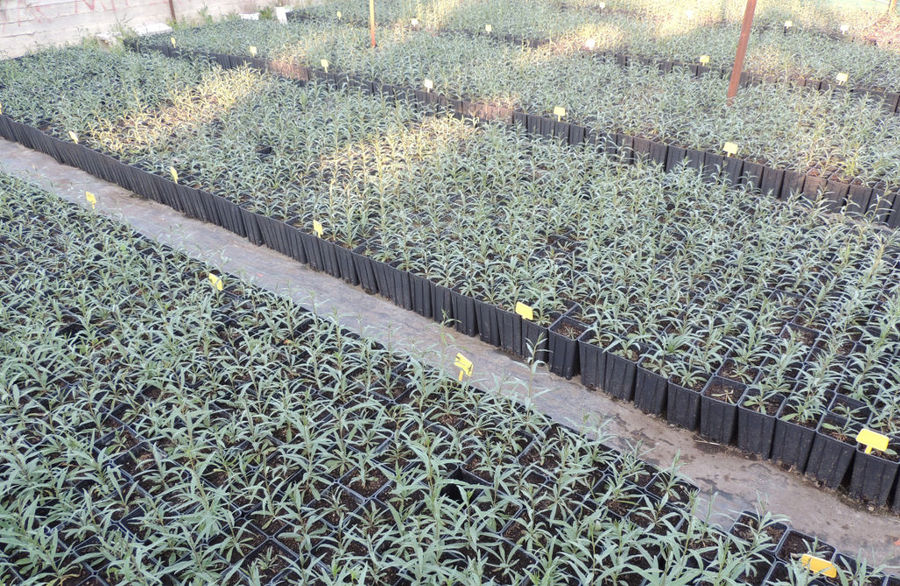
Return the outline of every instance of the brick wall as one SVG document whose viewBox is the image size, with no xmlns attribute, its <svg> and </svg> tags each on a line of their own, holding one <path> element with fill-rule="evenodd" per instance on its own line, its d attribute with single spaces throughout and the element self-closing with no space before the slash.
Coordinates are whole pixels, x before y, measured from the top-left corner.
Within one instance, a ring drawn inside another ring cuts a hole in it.
<svg viewBox="0 0 900 586">
<path fill-rule="evenodd" d="M 74 42 L 83 37 L 124 27 L 134 28 L 153 23 L 164 23 L 171 20 L 170 0 L 0 0 L 0 57 L 14 57 L 32 51 L 42 46 L 64 44 Z M 253 12 L 264 6 L 277 4 L 294 5 L 299 3 L 274 0 L 172 0 L 176 17 L 182 19 L 194 17 L 205 7 L 210 15 L 217 16 L 234 12 Z"/>
</svg>

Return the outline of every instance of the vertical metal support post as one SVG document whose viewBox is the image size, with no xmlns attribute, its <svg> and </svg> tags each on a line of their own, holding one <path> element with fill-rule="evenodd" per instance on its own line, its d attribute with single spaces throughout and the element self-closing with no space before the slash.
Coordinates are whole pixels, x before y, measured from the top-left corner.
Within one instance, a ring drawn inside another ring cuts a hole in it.
<svg viewBox="0 0 900 586">
<path fill-rule="evenodd" d="M 375 0 L 369 0 L 369 19 L 371 42 L 371 47 L 374 48 L 376 47 L 375 29 Z"/>
<path fill-rule="evenodd" d="M 727 105 L 732 105 L 733 99 L 736 95 L 740 80 L 749 39 L 751 27 L 756 6 L 756 0 L 747 0 L 735 61 L 730 80 L 727 92 Z"/>
</svg>

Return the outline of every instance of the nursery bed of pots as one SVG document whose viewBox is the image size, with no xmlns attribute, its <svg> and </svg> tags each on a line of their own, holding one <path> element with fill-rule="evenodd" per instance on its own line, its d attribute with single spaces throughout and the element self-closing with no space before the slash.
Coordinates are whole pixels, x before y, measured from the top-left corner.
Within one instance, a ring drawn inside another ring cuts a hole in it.
<svg viewBox="0 0 900 586">
<path fill-rule="evenodd" d="M 718 37 L 711 43 L 711 37 L 724 34 L 729 42 L 737 37 L 738 31 L 731 28 L 703 28 L 686 38 L 674 37 L 688 49 L 680 51 L 662 46 L 659 37 L 664 35 L 657 31 L 642 43 L 633 41 L 640 33 L 627 33 L 628 42 L 620 40 L 627 34 L 610 35 L 611 24 L 600 30 L 595 26 L 569 24 L 569 28 L 547 30 L 540 27 L 541 23 L 553 20 L 553 16 L 534 14 L 535 8 L 541 9 L 542 4 L 515 5 L 515 1 L 503 0 L 503 7 L 478 5 L 478 14 L 457 22 L 458 14 L 451 23 L 426 28 L 430 30 L 450 31 L 454 34 L 474 35 L 517 45 L 536 48 L 552 43 L 582 48 L 596 58 L 625 66 L 632 64 L 657 67 L 664 73 L 676 68 L 686 68 L 696 77 L 712 73 L 721 77 L 730 77 L 731 69 L 728 61 L 734 49 L 726 42 L 725 47 Z M 786 82 L 815 91 L 833 91 L 863 94 L 881 102 L 888 113 L 898 112 L 900 92 L 877 86 L 862 84 L 855 80 L 873 76 L 854 71 L 854 82 L 849 84 L 836 79 L 837 74 L 847 74 L 844 62 L 828 69 L 779 65 L 761 66 L 751 62 L 746 65 L 740 80 L 741 86 Z M 327 15 L 316 11 L 292 11 L 287 17 L 295 22 L 313 19 L 333 23 L 337 21 L 367 28 L 367 21 L 336 17 L 330 7 Z M 527 15 L 528 22 L 537 21 L 537 30 L 532 27 L 505 26 L 501 17 L 498 28 L 482 29 L 484 19 L 492 15 Z M 834 52 L 823 49 L 820 40 L 814 36 L 810 41 L 816 46 L 802 54 L 833 56 Z M 854 55 L 848 61 L 873 68 L 874 57 Z M 773 28 L 756 26 L 753 30 L 758 34 L 754 39 L 755 47 L 763 42 L 763 36 Z M 423 27 L 422 22 L 417 18 L 394 24 L 416 30 Z M 891 53 L 877 50 L 872 53 L 881 59 L 894 57 Z M 783 47 L 773 47 L 768 50 L 779 55 L 784 52 Z M 782 31 L 771 37 L 780 42 L 786 33 Z M 629 17 L 625 22 L 629 25 L 642 23 Z M 707 52 L 716 53 L 715 61 Z M 757 47 L 754 56 L 763 50 Z M 701 63 L 699 55 L 708 61 Z M 792 45 L 799 44 L 795 38 Z"/>
<path fill-rule="evenodd" d="M 432 100 L 451 104 L 460 112 L 529 123 L 532 130 L 578 144 L 587 139 L 647 155 L 670 167 L 687 158 L 693 166 L 704 164 L 713 172 L 723 165 L 735 180 L 746 174 L 754 185 L 778 195 L 801 190 L 813 198 L 823 190 L 836 210 L 848 204 L 851 210 L 864 212 L 873 200 L 890 215 L 900 169 L 892 152 L 900 119 L 884 113 L 883 103 L 860 94 L 811 93 L 797 86 L 763 84 L 747 87 L 739 94 L 736 106 L 728 109 L 721 100 L 728 80 L 716 75 L 696 77 L 689 67 L 662 73 L 657 65 L 630 64 L 623 70 L 615 59 L 597 60 L 580 48 L 558 54 L 551 48 L 528 49 L 495 42 L 482 36 L 444 34 L 436 36 L 426 31 L 388 31 L 376 52 L 367 51 L 364 29 L 316 22 L 293 23 L 271 31 L 275 25 L 263 22 L 227 22 L 176 33 L 177 48 L 245 56 L 249 46 L 255 46 L 262 65 L 271 56 L 271 69 L 294 76 L 317 75 L 323 58 L 329 63 L 329 75 L 339 78 L 341 72 L 363 81 L 430 95 Z M 192 54 L 174 48 L 167 37 L 139 42 L 171 54 Z M 739 148 L 735 156 L 725 156 L 723 146 L 732 141 Z M 553 114 L 557 106 L 564 109 L 564 120 Z M 433 91 L 425 91 L 425 79 L 432 81 Z"/>
<path fill-rule="evenodd" d="M 358 337 L 284 299 L 242 283 L 100 217 L 4 175 L 0 177 L 2 338 L 0 505 L 0 575 L 4 584 L 53 582 L 67 585 L 211 583 L 262 584 L 559 583 L 657 584 L 663 577 L 694 584 L 897 584 L 890 578 L 765 514 L 743 513 L 727 533 L 699 521 L 691 512 L 696 489 L 672 471 L 654 469 L 631 452 L 621 453 L 513 403 L 441 376 L 415 360 Z M 798 559 L 807 552 L 834 563 L 839 579 L 814 579 Z"/>
<path fill-rule="evenodd" d="M 895 455 L 863 452 L 855 445 L 855 431 L 866 426 L 897 440 L 898 235 L 872 226 L 829 217 L 794 200 L 776 202 L 705 180 L 688 168 L 668 175 L 642 165 L 623 165 L 594 150 L 529 139 L 501 125 L 481 125 L 412 108 L 407 103 L 314 83 L 303 86 L 242 70 L 226 72 L 166 59 L 70 50 L 74 61 L 102 69 L 105 60 L 128 62 L 115 86 L 136 89 L 148 75 L 138 64 L 160 69 L 155 76 L 185 85 L 167 99 L 160 93 L 134 96 L 148 111 L 129 113 L 127 104 L 110 102 L 111 119 L 95 118 L 95 132 L 80 139 L 117 157 L 60 139 L 66 132 L 54 119 L 44 118 L 48 134 L 0 116 L 1 134 L 191 215 L 222 226 L 441 322 L 450 319 L 457 329 L 524 358 L 541 360 L 562 376 L 582 375 L 582 381 L 719 441 L 785 462 L 870 502 L 897 507 Z M 81 92 L 63 96 L 63 108 L 54 111 L 49 82 L 46 114 L 80 120 Z M 535 318 L 526 320 L 513 311 L 518 301 L 532 306 Z M 171 162 L 183 170 L 177 184 L 168 176 Z M 64 71 L 66 87 L 77 89 L 76 77 Z M 94 84 L 83 94 L 96 97 L 101 88 Z M 567 162 L 555 171 L 548 161 Z"/>
<path fill-rule="evenodd" d="M 663 65 L 670 62 L 698 65 L 701 56 L 706 55 L 715 69 L 731 68 L 744 6 L 735 19 L 705 18 L 696 14 L 688 18 L 674 6 L 658 17 L 627 9 L 592 10 L 571 7 L 564 9 L 549 1 L 494 0 L 487 2 L 462 2 L 449 7 L 443 2 L 427 2 L 414 9 L 393 10 L 391 18 L 375 18 L 381 27 L 420 27 L 432 31 L 466 31 L 479 33 L 534 47 L 550 42 L 567 47 L 582 48 L 589 38 L 595 50 L 641 56 Z M 885 91 L 900 92 L 900 80 L 896 73 L 900 61 L 894 51 L 845 42 L 853 35 L 824 33 L 803 24 L 803 15 L 787 16 L 776 23 L 767 16 L 765 7 L 758 7 L 745 68 L 748 78 L 763 81 L 787 80 L 818 89 L 821 83 L 834 86 L 838 74 L 847 73 L 847 84 L 883 97 Z M 292 19 L 315 18 L 328 22 L 368 27 L 368 16 L 350 8 L 329 3 L 290 13 Z M 792 27 L 784 29 L 784 19 L 791 19 Z"/>
</svg>

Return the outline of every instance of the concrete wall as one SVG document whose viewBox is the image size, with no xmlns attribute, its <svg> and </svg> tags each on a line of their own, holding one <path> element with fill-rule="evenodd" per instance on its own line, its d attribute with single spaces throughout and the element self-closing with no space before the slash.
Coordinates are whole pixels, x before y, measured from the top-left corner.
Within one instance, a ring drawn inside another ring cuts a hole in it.
<svg viewBox="0 0 900 586">
<path fill-rule="evenodd" d="M 171 21 L 172 13 L 169 0 L 0 0 L 0 57 L 14 57 L 32 51 L 43 46 L 64 44 L 77 41 L 83 37 L 127 27 L 137 30 L 146 25 Z M 170 0 L 178 20 L 195 18 L 204 7 L 210 15 L 215 16 L 236 12 L 253 12 L 267 5 L 297 5 L 305 2 L 290 2 L 286 0 Z"/>
</svg>

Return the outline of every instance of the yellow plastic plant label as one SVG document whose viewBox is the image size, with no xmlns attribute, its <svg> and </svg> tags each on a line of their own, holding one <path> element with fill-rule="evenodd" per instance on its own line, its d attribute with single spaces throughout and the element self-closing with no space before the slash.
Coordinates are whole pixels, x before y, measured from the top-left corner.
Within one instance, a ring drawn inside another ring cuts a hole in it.
<svg viewBox="0 0 900 586">
<path fill-rule="evenodd" d="M 532 321 L 534 320 L 533 308 L 521 302 L 517 302 L 515 306 L 515 313 L 519 315 L 523 318 Z"/>
<path fill-rule="evenodd" d="M 78 144 L 79 140 L 77 133 L 73 131 L 68 131 L 68 134 L 71 139 L 74 143 Z"/>
<path fill-rule="evenodd" d="M 257 47 L 255 46 L 249 46 L 249 52 L 252 57 L 256 57 L 257 55 Z"/>
<path fill-rule="evenodd" d="M 313 224 L 313 230 L 319 238 L 323 237 L 323 235 L 324 231 L 322 223 L 314 219 Z"/>
<path fill-rule="evenodd" d="M 874 448 L 875 449 L 883 452 L 887 450 L 889 444 L 889 440 L 888 436 L 883 435 L 869 429 L 864 428 L 859 433 L 856 438 L 859 443 L 866 446 L 865 453 L 870 454 Z"/>
<path fill-rule="evenodd" d="M 485 26 L 485 30 L 488 34 L 492 33 L 492 25 L 490 24 L 486 24 Z"/>
<path fill-rule="evenodd" d="M 423 84 L 424 88 L 429 91 L 432 91 L 434 87 L 434 83 L 433 80 L 429 79 L 424 79 Z"/>
<path fill-rule="evenodd" d="M 784 21 L 784 28 L 787 29 L 791 28 L 793 25 L 793 24 L 792 20 L 788 20 Z"/>
<path fill-rule="evenodd" d="M 328 73 L 329 63 L 327 59 L 321 59 L 320 63 L 326 74 Z"/>
<path fill-rule="evenodd" d="M 2 103 L 0 103 L 0 115 L 2 115 Z"/>
<path fill-rule="evenodd" d="M 85 194 L 85 198 L 87 202 L 91 204 L 92 209 L 96 209 L 96 202 L 97 204 L 96 196 L 92 192 L 86 191 Z"/>
<path fill-rule="evenodd" d="M 807 554 L 801 555 L 801 564 L 814 574 L 821 574 L 830 578 L 837 578 L 837 572 L 836 568 L 832 563 L 820 558 Z"/>
<path fill-rule="evenodd" d="M 723 151 L 727 154 L 731 156 L 735 156 L 738 151 L 738 145 L 733 142 L 726 142 L 723 146 Z"/>
<path fill-rule="evenodd" d="M 553 108 L 553 113 L 560 121 L 566 114 L 566 110 L 562 107 L 558 106 Z"/>
<path fill-rule="evenodd" d="M 173 182 L 178 183 L 179 177 L 177 170 L 172 166 L 171 165 L 169 170 L 173 181 Z"/>
<path fill-rule="evenodd" d="M 413 27 L 417 27 L 419 26 L 419 22 L 417 18 L 413 18 L 412 20 L 411 18 L 411 24 Z"/>
<path fill-rule="evenodd" d="M 841 72 L 836 75 L 836 80 L 839 85 L 843 85 L 844 84 L 848 81 L 849 77 L 847 73 L 845 72 Z"/>
<path fill-rule="evenodd" d="M 337 19 L 340 20 L 342 19 L 342 13 L 341 11 L 337 11 L 336 14 Z"/>
<path fill-rule="evenodd" d="M 473 370 L 473 363 L 468 359 L 460 353 L 457 353 L 454 365 L 461 369 L 460 371 L 458 379 L 461 383 L 464 375 L 471 377 Z"/>
<path fill-rule="evenodd" d="M 840 32 L 843 34 L 847 34 L 847 33 L 849 30 L 849 24 L 844 23 L 846 24 L 840 24 Z"/>
<path fill-rule="evenodd" d="M 702 65 L 706 65 L 710 63 L 710 56 L 708 55 L 704 55 L 700 56 L 699 61 Z"/>
<path fill-rule="evenodd" d="M 173 48 L 177 47 L 176 46 L 176 40 L 174 36 L 172 36 L 171 38 L 170 36 L 170 41 Z"/>
<path fill-rule="evenodd" d="M 586 49 L 593 51 L 596 47 L 596 41 L 594 38 L 590 38 L 586 40 L 584 45 Z"/>
<path fill-rule="evenodd" d="M 604 10 L 606 8 L 606 4 L 605 2 L 601 2 L 597 5 L 600 10 Z"/>
<path fill-rule="evenodd" d="M 215 288 L 218 291 L 222 291 L 224 286 L 223 279 L 214 273 L 209 273 L 208 278 L 210 282 Z"/>
</svg>

